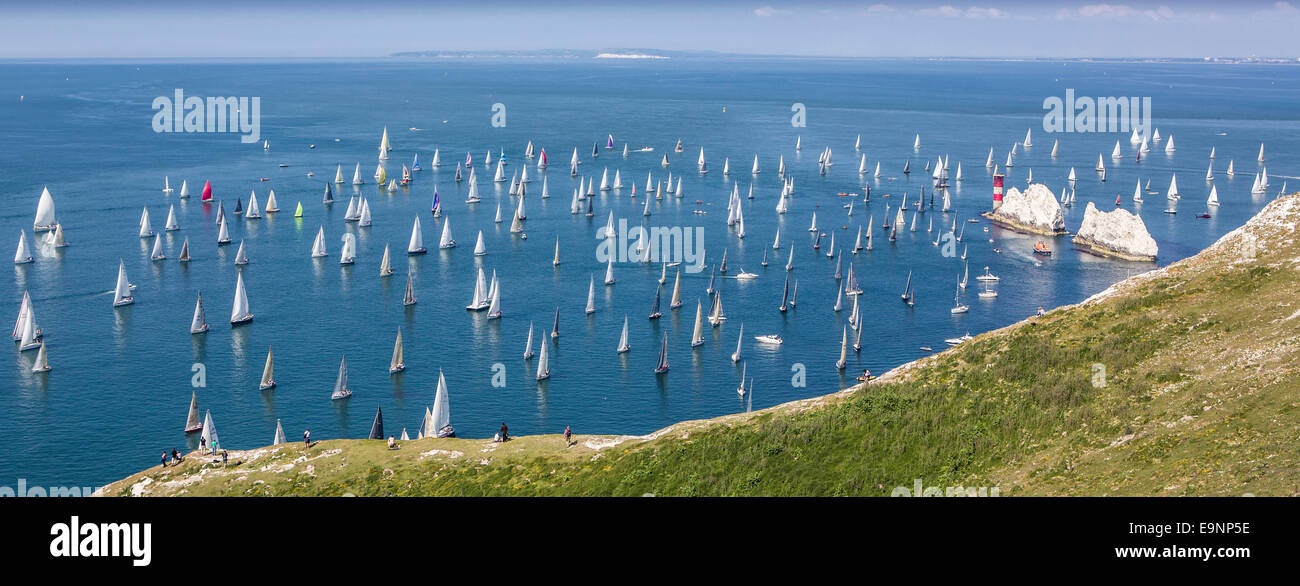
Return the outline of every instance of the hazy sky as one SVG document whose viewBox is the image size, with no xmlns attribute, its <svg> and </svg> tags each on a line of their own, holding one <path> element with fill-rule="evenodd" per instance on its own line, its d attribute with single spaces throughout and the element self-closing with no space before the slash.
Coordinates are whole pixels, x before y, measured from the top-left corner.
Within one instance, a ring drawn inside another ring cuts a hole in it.
<svg viewBox="0 0 1300 586">
<path fill-rule="evenodd" d="M 33 3 L 0 1 L 0 58 L 157 57 L 375 57 L 411 50 L 483 50 L 592 49 L 630 47 L 764 54 L 839 56 L 978 56 L 1107 57 L 1300 56 L 1300 1 L 1123 2 L 980 0 L 976 2 L 834 1 L 818 2 L 709 0 L 657 2 L 592 2 L 556 0 L 367 1 L 343 2 L 334 0 L 263 2 L 232 0 L 213 2 L 77 2 L 45 0 Z"/>
</svg>

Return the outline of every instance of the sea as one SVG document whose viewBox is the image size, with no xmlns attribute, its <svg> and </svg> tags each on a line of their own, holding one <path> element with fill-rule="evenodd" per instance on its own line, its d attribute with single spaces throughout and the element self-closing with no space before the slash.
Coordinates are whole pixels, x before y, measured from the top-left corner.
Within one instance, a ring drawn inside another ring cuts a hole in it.
<svg viewBox="0 0 1300 586">
<path fill-rule="evenodd" d="M 279 61 L 60 61 L 0 62 L 0 235 L 24 232 L 36 262 L 12 267 L 0 285 L 0 305 L 15 319 L 24 292 L 30 293 L 53 371 L 32 374 L 36 351 L 12 351 L 0 364 L 0 486 L 100 486 L 158 462 L 161 451 L 196 449 L 199 436 L 183 432 L 192 393 L 229 450 L 269 445 L 279 422 L 289 439 L 365 438 L 381 409 L 385 435 L 416 434 L 443 373 L 457 437 L 490 438 L 504 422 L 512 434 L 645 434 L 676 422 L 754 410 L 848 388 L 865 368 L 876 374 L 946 348 L 945 339 L 1000 328 L 1046 309 L 1077 303 L 1127 277 L 1189 257 L 1241 225 L 1278 194 L 1300 164 L 1300 69 L 1284 65 L 1057 61 L 847 60 L 715 57 L 648 60 L 543 57 Z M 995 228 L 977 215 L 991 207 L 993 170 L 984 166 L 990 147 L 1008 188 L 1024 188 L 1029 171 L 1059 197 L 1074 167 L 1076 203 L 1064 211 L 1067 230 L 1078 230 L 1087 203 L 1137 212 L 1160 247 L 1156 263 L 1106 259 L 1071 248 L 1068 236 L 1047 238 Z M 607 286 L 598 233 L 611 215 L 629 226 L 676 228 L 703 235 L 704 271 L 682 271 L 682 308 L 667 308 L 677 267 L 667 270 L 662 319 L 647 319 L 663 269 L 659 263 L 614 262 L 615 284 Z M 1046 132 L 1044 100 L 1074 96 L 1149 98 L 1151 119 L 1164 140 L 1139 159 L 1127 132 Z M 237 132 L 155 132 L 156 101 L 183 96 L 258 98 L 258 141 L 243 142 Z M 881 228 L 885 207 L 933 193 L 930 165 L 948 160 L 952 213 L 928 209 L 891 242 Z M 862 347 L 836 368 L 852 302 L 836 312 L 836 261 L 827 257 L 832 233 L 846 273 L 851 263 L 861 286 Z M 509 232 L 516 201 L 483 160 L 505 154 L 507 177 L 529 165 L 523 234 Z M 69 246 L 56 249 L 31 232 L 41 188 L 49 188 Z M 467 310 L 478 269 L 499 278 L 502 316 Z M 595 194 L 592 217 L 569 210 L 578 179 L 598 181 L 607 168 L 625 187 Z M 728 319 L 716 328 L 705 323 L 702 347 L 690 346 L 697 302 L 708 311 L 711 278 Z M 233 329 L 227 322 L 241 272 L 255 321 Z M 232 213 L 254 193 L 262 206 L 273 189 L 282 212 L 251 220 Z M 646 174 L 658 183 L 671 173 L 684 192 L 651 199 L 644 217 Z M 534 353 L 548 343 L 551 378 L 536 381 L 536 359 L 522 359 L 531 323 Z M 422 168 L 393 192 L 375 183 L 376 165 L 397 179 L 418 153 Z M 139 218 L 146 207 L 169 258 L 151 261 L 152 238 L 139 238 Z M 343 220 L 349 197 L 365 196 L 374 222 L 366 228 Z M 119 260 L 136 288 L 130 307 L 111 304 Z M 452 176 L 470 155 L 483 201 L 466 204 L 467 185 Z M 746 237 L 726 223 L 732 186 L 739 187 Z M 785 214 L 777 214 L 780 159 L 795 186 Z M 1251 194 L 1261 142 L 1271 185 L 1265 194 Z M 329 398 L 345 356 L 353 395 L 343 401 Z M 211 330 L 192 336 L 188 327 L 200 291 Z M 1001 278 L 995 300 L 976 297 L 984 267 Z M 275 390 L 257 390 L 269 348 L 274 348 Z M 854 236 L 872 220 L 874 249 L 851 254 Z M 232 244 L 217 246 L 217 200 L 227 212 Z M 407 369 L 394 376 L 388 369 L 399 327 Z M 428 255 L 404 254 L 417 216 Z M 357 238 L 356 264 L 338 263 L 343 233 Z M 796 307 L 778 311 L 786 277 L 798 282 Z M 311 259 L 312 240 L 323 226 L 329 258 Z M 1175 173 L 1182 196 L 1171 215 L 1164 192 Z M 346 179 L 327 206 L 321 197 L 340 166 Z M 530 141 L 551 160 L 545 172 L 524 155 Z M 451 222 L 456 248 L 437 249 L 442 223 Z M 396 275 L 380 278 L 380 258 L 389 245 Z M 670 371 L 653 373 L 666 335 Z M 615 352 L 625 316 L 632 350 Z M 916 300 L 910 308 L 899 299 L 910 274 Z M 1152 187 L 1141 205 L 1130 200 L 1136 183 Z M 1011 169 L 1004 159 L 1032 128 L 1032 146 L 1018 145 Z M 385 127 L 392 147 L 387 160 L 377 158 Z M 241 241 L 251 262 L 239 268 L 232 262 Z M 173 205 L 181 229 L 161 229 Z M 402 303 L 409 274 L 418 303 Z M 833 164 L 820 174 L 818 158 L 829 147 Z M 780 346 L 757 343 L 764 333 L 783 336 Z M 215 202 L 200 202 L 203 183 L 211 182 Z M 971 282 L 963 293 L 955 285 L 967 265 Z M 737 394 L 743 368 L 753 393 Z M 593 278 L 596 312 L 584 312 Z M 572 177 L 568 163 L 575 149 L 582 164 Z M 176 261 L 185 238 L 193 261 Z M 1204 204 L 1212 184 L 1223 204 Z M 1101 154 L 1107 169 L 1105 181 L 1093 169 Z M 488 253 L 472 254 L 480 230 Z M 558 307 L 560 337 L 548 336 Z M 365 185 L 349 184 L 358 163 Z M 436 188 L 443 216 L 430 213 Z M 701 147 L 710 172 L 696 171 Z M 729 271 L 713 275 L 725 251 Z M 1054 254 L 1033 254 L 1042 239 Z M 943 238 L 955 223 L 963 239 Z M 822 243 L 809 229 L 815 212 Z M 970 312 L 950 313 L 958 298 Z"/>
</svg>

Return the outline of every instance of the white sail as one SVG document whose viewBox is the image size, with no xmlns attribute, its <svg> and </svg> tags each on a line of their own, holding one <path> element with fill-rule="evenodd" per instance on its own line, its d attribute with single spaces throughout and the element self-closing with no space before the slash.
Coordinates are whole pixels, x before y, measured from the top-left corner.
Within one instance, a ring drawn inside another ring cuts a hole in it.
<svg viewBox="0 0 1300 586">
<path fill-rule="evenodd" d="M 158 233 L 155 238 L 151 254 L 151 259 L 155 261 L 165 259 L 166 257 L 162 241 L 162 235 Z"/>
<path fill-rule="evenodd" d="M 1170 135 L 1169 139 L 1166 145 L 1165 150 L 1166 153 L 1172 153 L 1176 150 L 1174 144 L 1174 139 L 1173 135 Z"/>
<path fill-rule="evenodd" d="M 1218 198 L 1216 186 L 1212 186 L 1211 191 L 1208 197 L 1207 201 L 1207 205 L 1212 206 L 1216 206 L 1220 205 L 1219 198 Z"/>
<path fill-rule="evenodd" d="M 180 226 L 176 217 L 174 205 L 170 206 L 165 226 L 165 231 L 172 231 L 179 230 Z"/>
<path fill-rule="evenodd" d="M 318 231 L 313 244 L 311 255 L 314 258 L 327 256 L 325 241 L 324 237 L 323 226 L 321 226 Z"/>
<path fill-rule="evenodd" d="M 368 202 L 363 196 L 361 200 L 358 218 L 357 218 L 359 227 L 370 226 L 372 222 L 370 210 Z"/>
<path fill-rule="evenodd" d="M 536 380 L 544 380 L 549 378 L 550 374 L 548 354 L 548 350 L 549 344 L 544 341 L 540 344 L 540 350 L 536 372 Z"/>
<path fill-rule="evenodd" d="M 449 218 L 443 219 L 443 227 L 439 242 L 439 248 L 445 249 L 452 248 L 456 245 L 452 235 Z"/>
<path fill-rule="evenodd" d="M 258 203 L 255 191 L 250 193 L 250 200 L 245 213 L 245 219 L 256 219 L 261 218 L 261 210 Z"/>
<path fill-rule="evenodd" d="M 348 382 L 348 373 L 346 363 L 346 357 L 343 355 L 340 365 L 337 376 L 335 385 L 331 395 L 331 400 L 336 400 L 346 398 L 352 396 L 352 391 L 349 387 Z"/>
<path fill-rule="evenodd" d="M 615 284 L 615 280 L 613 272 L 613 260 L 611 257 L 607 262 L 607 266 L 604 283 L 607 286 Z"/>
<path fill-rule="evenodd" d="M 124 266 L 124 261 L 120 260 L 118 276 L 115 288 L 114 301 L 114 306 L 124 305 L 133 303 L 133 299 Z"/>
<path fill-rule="evenodd" d="M 407 250 L 408 254 L 418 254 L 426 251 L 423 245 L 421 226 L 418 215 L 414 220 L 409 241 Z"/>
<path fill-rule="evenodd" d="M 253 318 L 253 314 L 249 310 L 249 303 L 241 271 L 237 276 L 237 282 L 234 300 L 232 305 L 231 318 L 232 326 L 249 321 Z"/>
<path fill-rule="evenodd" d="M 219 226 L 218 243 L 222 244 L 231 242 L 231 238 L 228 230 L 227 221 L 223 218 Z"/>
<path fill-rule="evenodd" d="M 697 298 L 697 309 L 691 341 L 691 347 L 701 346 L 704 342 L 703 335 L 703 315 L 702 304 Z"/>
<path fill-rule="evenodd" d="M 191 334 L 195 334 L 204 332 L 208 330 L 208 325 L 205 319 L 205 314 L 202 301 L 201 293 L 199 293 L 197 298 L 190 329 Z"/>
<path fill-rule="evenodd" d="M 351 232 L 345 232 L 341 238 L 342 244 L 340 254 L 340 264 L 353 264 L 355 261 L 356 250 L 355 237 Z"/>
<path fill-rule="evenodd" d="M 1113 158 L 1117 159 L 1122 157 L 1121 147 L 1120 146 L 1120 142 L 1116 141 L 1114 148 L 1111 155 Z"/>
<path fill-rule="evenodd" d="M 266 390 L 274 387 L 276 384 L 274 377 L 274 366 L 273 349 L 268 346 L 268 353 L 264 365 L 264 369 L 259 384 L 259 390 Z M 282 438 L 283 434 L 282 430 L 278 430 L 277 435 Z M 277 429 L 280 427 L 277 422 Z"/>
<path fill-rule="evenodd" d="M 364 180 L 362 178 L 360 174 L 360 167 L 359 163 L 357 163 L 352 181 L 352 185 L 360 185 L 364 184 Z"/>
<path fill-rule="evenodd" d="M 179 198 L 188 198 L 190 194 L 188 189 L 187 180 L 182 180 L 182 186 L 179 193 Z"/>
<path fill-rule="evenodd" d="M 449 391 L 441 368 L 435 394 L 434 404 L 430 413 L 429 424 L 429 429 L 424 432 L 425 437 L 444 437 L 449 434 L 451 430 L 450 422 Z"/>
<path fill-rule="evenodd" d="M 149 215 L 147 207 L 143 208 L 139 224 L 139 237 L 144 238 L 149 237 L 154 235 L 150 222 Z"/>
<path fill-rule="evenodd" d="M 401 330 L 399 325 L 392 355 L 390 362 L 389 372 L 394 373 L 399 372 L 405 369 Z"/>
<path fill-rule="evenodd" d="M 494 272 L 491 284 L 490 291 L 490 296 L 487 315 L 488 319 L 493 319 L 501 317 L 502 313 L 501 306 L 501 286 Z"/>
<path fill-rule="evenodd" d="M 478 233 L 474 251 L 474 255 L 479 256 L 487 254 L 487 251 L 482 231 L 480 230 Z"/>
<path fill-rule="evenodd" d="M 23 264 L 33 262 L 33 257 L 28 246 L 25 235 L 25 231 L 20 230 L 20 237 L 14 259 L 15 264 Z"/>
<path fill-rule="evenodd" d="M 40 196 L 34 222 L 34 231 L 39 232 L 52 229 L 57 222 L 55 211 L 55 206 L 51 194 L 46 186 Z"/>
<path fill-rule="evenodd" d="M 201 435 L 201 444 L 205 446 L 214 454 L 218 448 L 220 443 L 214 421 L 209 410 L 205 414 Z"/>
<path fill-rule="evenodd" d="M 595 302 L 594 275 L 590 275 L 589 289 L 585 311 L 588 315 L 596 311 Z"/>
</svg>

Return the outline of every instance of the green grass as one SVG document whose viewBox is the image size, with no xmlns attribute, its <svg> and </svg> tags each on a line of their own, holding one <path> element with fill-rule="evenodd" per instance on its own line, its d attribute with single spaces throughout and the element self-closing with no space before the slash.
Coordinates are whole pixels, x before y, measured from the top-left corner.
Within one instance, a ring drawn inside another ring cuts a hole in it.
<svg viewBox="0 0 1300 586">
<path fill-rule="evenodd" d="M 681 423 L 654 439 L 630 439 L 609 447 L 586 443 L 613 440 L 582 436 L 569 448 L 556 436 L 532 436 L 497 445 L 485 440 L 418 440 L 390 452 L 380 441 L 344 440 L 323 442 L 305 451 L 300 445 L 286 445 L 226 468 L 192 459 L 180 468 L 152 469 L 109 486 L 106 494 L 275 495 L 615 495 L 619 496 L 844 495 L 882 496 L 919 478 L 925 486 L 997 486 L 1002 495 L 1292 495 L 1300 484 L 1300 366 L 1300 319 L 1286 320 L 1300 308 L 1296 262 L 1300 248 L 1285 235 L 1266 234 L 1274 244 L 1252 262 L 1233 264 L 1231 254 L 1214 250 L 1173 265 L 1161 276 L 1131 282 L 1105 301 L 1071 307 L 979 337 L 899 374 L 851 392 L 711 421 Z M 459 452 L 458 456 L 420 454 L 434 449 Z M 206 467 L 202 481 L 184 484 Z"/>
</svg>

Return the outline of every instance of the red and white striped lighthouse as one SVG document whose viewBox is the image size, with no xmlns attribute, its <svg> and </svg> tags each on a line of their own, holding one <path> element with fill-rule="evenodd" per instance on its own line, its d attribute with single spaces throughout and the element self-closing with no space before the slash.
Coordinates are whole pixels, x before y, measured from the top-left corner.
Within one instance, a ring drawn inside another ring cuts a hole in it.
<svg viewBox="0 0 1300 586">
<path fill-rule="evenodd" d="M 999 209 L 1003 202 L 1003 183 L 1004 175 L 1000 174 L 995 174 L 993 177 L 993 209 L 995 210 Z"/>
</svg>

